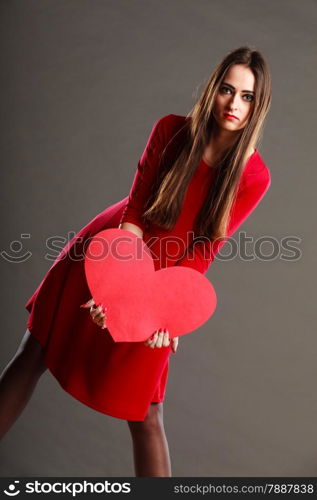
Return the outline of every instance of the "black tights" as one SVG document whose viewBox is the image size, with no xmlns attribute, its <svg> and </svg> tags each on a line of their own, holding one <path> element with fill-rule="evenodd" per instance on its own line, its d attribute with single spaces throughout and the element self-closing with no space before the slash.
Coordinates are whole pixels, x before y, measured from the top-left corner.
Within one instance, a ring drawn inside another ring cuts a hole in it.
<svg viewBox="0 0 317 500">
<path fill-rule="evenodd" d="M 47 368 L 44 363 L 42 346 L 36 338 L 27 330 L 15 355 L 4 369 L 0 377 L 0 439 L 4 436 L 20 415 L 31 397 L 38 380 Z M 152 403 L 144 421 L 127 421 L 132 436 L 135 474 L 138 477 L 171 477 L 171 468 L 168 445 L 163 424 L 163 403 Z"/>
</svg>

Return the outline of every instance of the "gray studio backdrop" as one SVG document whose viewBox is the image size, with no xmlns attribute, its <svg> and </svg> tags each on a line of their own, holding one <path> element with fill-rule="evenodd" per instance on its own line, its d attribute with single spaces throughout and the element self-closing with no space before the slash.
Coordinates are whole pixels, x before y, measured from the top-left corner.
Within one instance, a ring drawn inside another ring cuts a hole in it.
<svg viewBox="0 0 317 500">
<path fill-rule="evenodd" d="M 271 259 L 244 260 L 240 258 L 215 260 L 207 274 L 217 290 L 218 306 L 215 315 L 198 331 L 181 338 L 177 354 L 172 356 L 164 412 L 174 476 L 313 476 L 317 474 L 316 309 L 312 275 L 316 268 L 315 237 L 312 220 L 316 178 L 314 130 L 316 117 L 316 0 L 293 1 L 201 0 L 144 1 L 104 0 L 32 0 L 1 2 L 1 222 L 1 368 L 12 358 L 26 329 L 27 312 L 23 306 L 52 264 L 45 257 L 45 240 L 55 234 L 68 239 L 107 206 L 128 195 L 138 161 L 154 122 L 166 113 L 187 114 L 197 93 L 217 63 L 228 51 L 246 43 L 259 48 L 268 58 L 273 74 L 273 103 L 259 150 L 272 175 L 271 189 L 249 220 L 239 229 L 255 239 L 267 235 L 279 243 L 279 249 Z M 134 476 L 131 441 L 127 423 L 90 409 L 66 393 L 50 372 L 43 374 L 27 407 L 1 443 L 1 475 L 52 476 Z M 301 240 L 295 246 L 301 250 L 297 260 L 283 259 L 282 239 L 292 236 Z M 18 257 L 28 252 L 29 257 L 18 264 L 7 261 L 6 254 Z M 269 242 L 262 244 L 263 256 L 273 252 Z"/>
</svg>

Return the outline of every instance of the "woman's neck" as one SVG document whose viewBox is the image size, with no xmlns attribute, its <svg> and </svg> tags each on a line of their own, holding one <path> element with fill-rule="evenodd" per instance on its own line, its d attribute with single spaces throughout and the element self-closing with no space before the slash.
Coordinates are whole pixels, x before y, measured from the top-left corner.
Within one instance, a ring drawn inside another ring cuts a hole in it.
<svg viewBox="0 0 317 500">
<path fill-rule="evenodd" d="M 212 136 L 203 153 L 202 157 L 207 164 L 211 167 L 216 167 L 217 163 L 222 156 L 225 150 L 231 147 L 235 143 L 236 138 L 231 132 L 227 133 L 227 131 L 220 131 Z M 246 160 L 253 154 L 255 150 L 254 147 L 250 146 L 247 151 Z"/>
</svg>

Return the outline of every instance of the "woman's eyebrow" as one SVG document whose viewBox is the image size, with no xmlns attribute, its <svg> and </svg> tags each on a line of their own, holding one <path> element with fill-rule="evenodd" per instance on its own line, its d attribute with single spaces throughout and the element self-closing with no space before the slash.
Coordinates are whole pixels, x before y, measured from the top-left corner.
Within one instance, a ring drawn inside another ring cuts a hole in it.
<svg viewBox="0 0 317 500">
<path fill-rule="evenodd" d="M 232 85 L 226 82 L 223 82 L 223 85 L 226 85 L 230 87 L 235 90 L 235 87 Z M 253 94 L 256 92 L 249 90 L 242 90 L 242 92 L 254 93 Z"/>
</svg>

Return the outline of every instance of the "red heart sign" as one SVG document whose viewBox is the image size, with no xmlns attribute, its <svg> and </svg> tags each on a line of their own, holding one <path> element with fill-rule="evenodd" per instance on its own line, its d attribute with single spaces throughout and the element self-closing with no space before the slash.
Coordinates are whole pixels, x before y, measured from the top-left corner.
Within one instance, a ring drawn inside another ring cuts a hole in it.
<svg viewBox="0 0 317 500">
<path fill-rule="evenodd" d="M 101 303 L 107 308 L 106 323 L 108 331 L 116 342 L 130 341 L 145 341 L 159 328 L 167 328 L 170 338 L 186 334 L 196 329 L 210 318 L 216 307 L 216 296 L 213 286 L 204 275 L 191 268 L 179 266 L 172 266 L 155 271 L 154 264 L 150 250 L 142 239 L 131 232 L 123 229 L 112 228 L 101 231 L 94 236 L 88 246 L 85 258 L 85 271 L 88 285 L 96 305 Z"/>
</svg>

